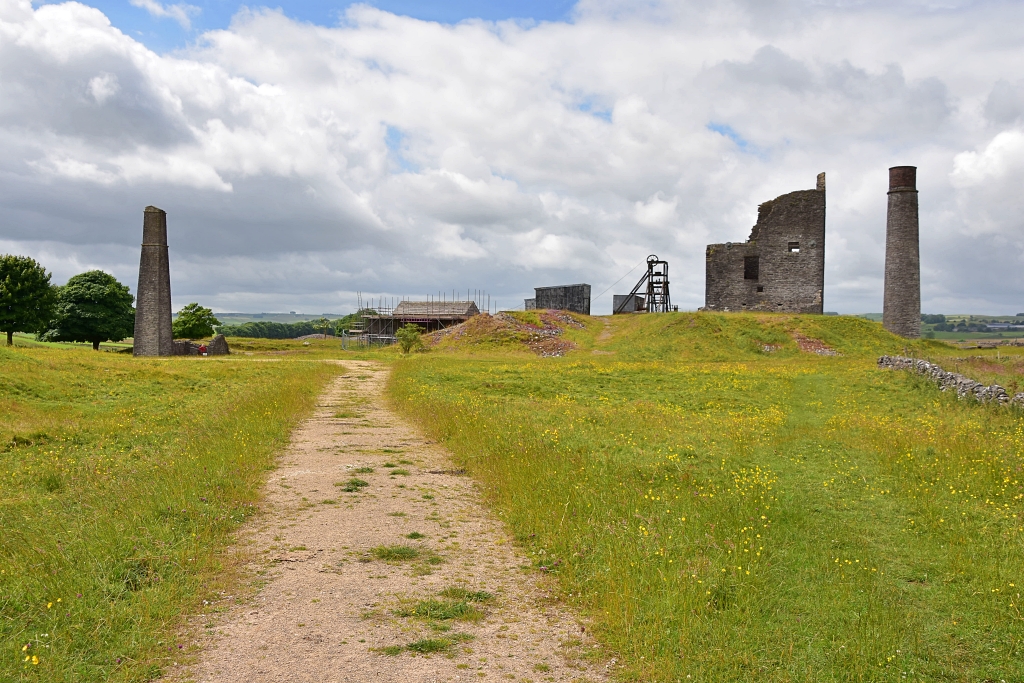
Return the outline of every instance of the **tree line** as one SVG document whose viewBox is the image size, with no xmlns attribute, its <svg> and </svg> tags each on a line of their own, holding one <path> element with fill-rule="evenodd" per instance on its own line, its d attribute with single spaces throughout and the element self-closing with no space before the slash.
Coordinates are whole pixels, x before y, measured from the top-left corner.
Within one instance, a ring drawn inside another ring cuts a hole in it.
<svg viewBox="0 0 1024 683">
<path fill-rule="evenodd" d="M 363 309 L 355 313 L 350 314 L 338 319 L 329 319 L 324 317 L 314 320 L 291 323 L 284 323 L 269 321 L 252 321 L 234 325 L 222 325 L 217 327 L 215 331 L 230 337 L 239 337 L 277 339 L 291 339 L 314 334 L 339 335 L 346 330 L 351 330 L 360 319 L 362 315 L 375 315 L 376 311 L 372 309 Z"/>
<path fill-rule="evenodd" d="M 133 336 L 135 319 L 134 298 L 129 289 L 111 275 L 100 270 L 93 270 L 73 276 L 62 286 L 52 285 L 50 273 L 31 257 L 5 254 L 0 256 L 0 330 L 6 333 L 8 346 L 13 345 L 14 332 L 33 333 L 41 341 L 90 343 L 98 351 L 100 342 L 111 341 L 118 342 Z M 173 323 L 174 338 L 200 338 L 210 336 L 219 323 L 210 310 L 193 302 L 182 309 Z"/>
</svg>

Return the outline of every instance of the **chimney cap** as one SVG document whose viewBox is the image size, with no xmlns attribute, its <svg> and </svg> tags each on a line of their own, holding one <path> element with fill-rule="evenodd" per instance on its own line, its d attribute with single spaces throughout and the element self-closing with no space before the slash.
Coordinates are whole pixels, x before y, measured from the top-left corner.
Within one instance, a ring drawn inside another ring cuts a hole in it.
<svg viewBox="0 0 1024 683">
<path fill-rule="evenodd" d="M 889 189 L 892 190 L 903 188 L 916 189 L 916 173 L 917 167 L 913 166 L 897 166 L 889 168 Z"/>
<path fill-rule="evenodd" d="M 145 207 L 144 211 L 146 212 L 167 213 L 164 211 L 154 206 L 150 205 L 150 206 Z"/>
</svg>

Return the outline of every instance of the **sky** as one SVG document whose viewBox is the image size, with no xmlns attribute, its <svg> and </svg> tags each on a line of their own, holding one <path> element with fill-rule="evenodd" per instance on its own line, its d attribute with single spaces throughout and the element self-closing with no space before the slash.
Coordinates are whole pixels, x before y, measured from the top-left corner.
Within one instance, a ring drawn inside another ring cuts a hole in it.
<svg viewBox="0 0 1024 683">
<path fill-rule="evenodd" d="M 827 176 L 825 309 L 844 313 L 877 312 L 882 306 L 887 168 L 917 165 L 921 221 L 922 296 L 924 312 L 1024 313 L 1024 3 L 975 1 L 592 0 L 511 2 L 382 0 L 353 4 L 304 1 L 267 7 L 223 1 L 104 0 L 94 3 L 0 0 L 0 252 L 30 255 L 51 271 L 57 284 L 86 269 L 101 268 L 136 290 L 143 207 L 153 204 L 167 211 L 174 308 L 196 301 L 217 311 L 349 312 L 358 300 L 485 290 L 499 307 L 519 307 L 534 287 L 583 282 L 593 285 L 593 313 L 610 313 L 612 294 L 629 292 L 648 253 L 669 260 L 673 303 L 688 311 L 703 305 L 705 244 L 747 239 L 759 204 L 789 191 L 814 188 L 817 172 Z"/>
</svg>

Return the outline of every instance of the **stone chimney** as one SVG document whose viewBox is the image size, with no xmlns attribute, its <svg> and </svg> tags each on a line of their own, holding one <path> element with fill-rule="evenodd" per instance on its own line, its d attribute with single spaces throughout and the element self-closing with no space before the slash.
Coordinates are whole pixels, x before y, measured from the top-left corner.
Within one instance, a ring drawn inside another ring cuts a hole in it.
<svg viewBox="0 0 1024 683">
<path fill-rule="evenodd" d="M 906 338 L 920 338 L 921 320 L 918 192 L 916 188 L 916 166 L 898 166 L 889 169 L 889 180 L 883 314 L 883 325 L 886 330 Z"/>
<path fill-rule="evenodd" d="M 171 299 L 166 220 L 166 213 L 158 208 L 149 205 L 144 211 L 143 237 L 137 294 L 133 353 L 137 356 L 172 356 L 173 344 L 171 313 Z"/>
</svg>

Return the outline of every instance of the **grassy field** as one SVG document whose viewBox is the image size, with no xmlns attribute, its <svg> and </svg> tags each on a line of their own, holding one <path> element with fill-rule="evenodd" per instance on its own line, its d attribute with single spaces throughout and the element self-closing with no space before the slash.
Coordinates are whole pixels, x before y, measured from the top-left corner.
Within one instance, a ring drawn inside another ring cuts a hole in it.
<svg viewBox="0 0 1024 683">
<path fill-rule="evenodd" d="M 931 341 L 908 343 L 884 333 L 877 323 L 851 317 L 678 314 L 614 317 L 607 325 L 594 318 L 574 334 L 581 350 L 562 358 L 539 358 L 526 352 L 499 352 L 485 342 L 398 361 L 389 391 L 394 404 L 453 450 L 532 558 L 533 569 L 555 575 L 563 597 L 589 617 L 600 639 L 620 657 L 622 679 L 653 681 L 1024 681 L 1024 619 L 1019 601 L 1024 574 L 1024 425 L 1020 411 L 957 401 L 914 375 L 877 370 L 874 360 L 882 353 L 913 353 L 1007 385 L 1020 379 L 1020 356 L 954 360 L 959 351 Z M 795 339 L 819 340 L 842 356 L 802 353 Z"/>
<path fill-rule="evenodd" d="M 317 394 L 338 368 L 318 362 L 253 362 L 245 355 L 224 359 L 137 359 L 121 354 L 48 346 L 0 350 L 0 673 L 2 681 L 64 681 L 151 680 L 188 655 L 189 637 L 181 615 L 202 613 L 205 598 L 212 598 L 231 576 L 223 551 L 234 529 L 256 511 L 262 479 L 295 422 L 311 410 Z"/>
<path fill-rule="evenodd" d="M 316 361 L 340 357 L 372 358 L 395 363 L 390 395 L 396 405 L 451 448 L 531 556 L 531 570 L 552 574 L 563 597 L 589 617 L 606 652 L 616 652 L 624 681 L 785 681 L 1024 680 L 1024 623 L 1018 595 L 1024 572 L 1024 419 L 1019 412 L 957 401 L 910 374 L 878 371 L 874 360 L 882 353 L 912 353 L 1013 391 L 1024 390 L 1024 357 L 1010 349 L 963 352 L 931 341 L 908 343 L 885 334 L 876 323 L 852 317 L 678 314 L 581 318 L 560 336 L 578 347 L 564 358 L 541 358 L 531 329 L 559 324 L 529 311 L 503 323 L 481 317 L 465 336 L 445 335 L 425 353 L 399 359 L 395 348 L 345 355 L 336 340 L 233 340 L 231 358 L 149 360 L 52 344 L 0 350 L 0 681 L 148 680 L 187 658 L 190 639 L 182 615 L 196 614 L 233 579 L 224 551 L 234 529 L 254 513 L 264 472 L 336 368 Z M 843 355 L 823 356 L 800 350 L 809 340 Z"/>
</svg>

